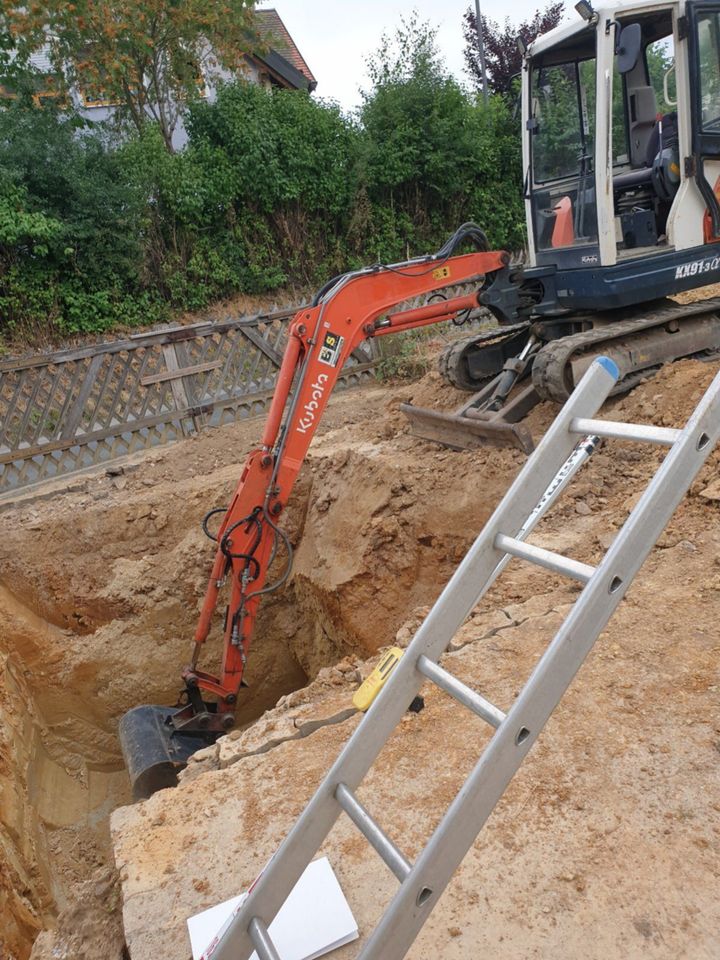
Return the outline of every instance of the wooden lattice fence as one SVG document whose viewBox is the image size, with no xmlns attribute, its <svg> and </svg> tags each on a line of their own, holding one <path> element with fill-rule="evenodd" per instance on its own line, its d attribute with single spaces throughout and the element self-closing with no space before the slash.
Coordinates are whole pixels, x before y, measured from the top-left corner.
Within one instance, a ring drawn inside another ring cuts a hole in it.
<svg viewBox="0 0 720 960">
<path fill-rule="evenodd" d="M 116 340 L 18 359 L 0 360 L 0 500 L 12 499 L 14 490 L 95 466 L 150 447 L 165 444 L 206 428 L 264 414 L 272 397 L 286 341 L 289 322 L 300 308 L 296 306 L 263 315 L 169 327 Z M 380 356 L 376 341 L 363 342 L 344 367 L 337 389 L 355 386 L 372 377 Z M 465 335 L 494 321 L 485 311 L 479 309 L 462 329 L 446 324 L 434 329 L 443 340 Z M 472 291 L 473 283 L 447 287 L 429 298 L 458 296 Z M 426 301 L 422 296 L 397 305 L 412 308 Z"/>
<path fill-rule="evenodd" d="M 0 496 L 35 483 L 109 461 L 144 448 L 164 444 L 205 428 L 264 413 L 272 396 L 289 323 L 297 308 L 256 317 L 173 327 L 124 339 L 35 356 L 24 360 L 0 360 Z M 352 386 L 371 376 L 377 358 L 374 344 L 367 342 L 353 354 L 341 377 L 339 387 Z"/>
</svg>

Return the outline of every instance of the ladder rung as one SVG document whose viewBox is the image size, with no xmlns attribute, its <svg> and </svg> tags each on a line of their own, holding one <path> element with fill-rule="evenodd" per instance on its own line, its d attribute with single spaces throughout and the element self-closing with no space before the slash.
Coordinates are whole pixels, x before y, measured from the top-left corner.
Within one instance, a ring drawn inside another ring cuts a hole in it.
<svg viewBox="0 0 720 960">
<path fill-rule="evenodd" d="M 282 960 L 270 937 L 268 930 L 264 922 L 259 917 L 253 917 L 248 926 L 248 932 L 251 940 L 256 950 L 259 960 Z"/>
<path fill-rule="evenodd" d="M 588 582 L 595 571 L 594 567 L 537 546 L 532 545 L 502 534 L 498 534 L 495 539 L 495 547 L 513 556 L 533 562 L 552 571 L 577 579 L 584 583 Z"/>
<path fill-rule="evenodd" d="M 343 782 L 336 787 L 335 796 L 341 807 L 373 847 L 396 877 L 402 882 L 411 871 L 411 865 L 400 851 L 375 822 L 367 811 Z"/>
<path fill-rule="evenodd" d="M 417 667 L 420 672 L 442 689 L 494 727 L 498 728 L 505 718 L 504 713 L 465 684 L 436 663 L 422 654 L 417 660 Z"/>
<path fill-rule="evenodd" d="M 569 429 L 571 433 L 594 435 L 607 438 L 622 439 L 672 446 L 680 436 L 682 431 L 678 429 L 660 427 L 649 424 L 637 424 L 582 418 L 576 418 L 571 421 Z"/>
</svg>

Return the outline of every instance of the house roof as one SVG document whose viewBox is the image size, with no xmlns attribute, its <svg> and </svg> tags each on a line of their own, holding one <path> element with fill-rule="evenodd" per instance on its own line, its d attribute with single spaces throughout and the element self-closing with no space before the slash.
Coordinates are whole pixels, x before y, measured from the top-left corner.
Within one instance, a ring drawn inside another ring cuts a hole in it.
<svg viewBox="0 0 720 960">
<path fill-rule="evenodd" d="M 285 60 L 308 81 L 308 85 L 311 90 L 316 86 L 317 81 L 284 24 L 277 11 L 273 8 L 254 11 L 259 34 L 271 49 L 271 53 L 275 53 Z M 266 60 L 264 56 L 260 55 L 259 59 Z"/>
</svg>

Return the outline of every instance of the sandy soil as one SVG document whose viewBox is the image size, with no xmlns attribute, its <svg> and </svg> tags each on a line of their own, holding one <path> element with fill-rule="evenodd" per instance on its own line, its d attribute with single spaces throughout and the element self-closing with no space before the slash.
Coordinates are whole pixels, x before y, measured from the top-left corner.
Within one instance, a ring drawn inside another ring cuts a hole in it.
<svg viewBox="0 0 720 960">
<path fill-rule="evenodd" d="M 227 427 L 170 448 L 134 459 L 118 477 L 100 472 L 85 480 L 72 479 L 69 494 L 56 484 L 42 500 L 30 499 L 0 513 L 3 536 L 0 545 L 0 945 L 0 957 L 27 957 L 34 936 L 72 903 L 77 885 L 110 860 L 107 814 L 130 796 L 116 737 L 117 720 L 124 710 L 141 701 L 174 704 L 179 687 L 179 671 L 187 656 L 212 549 L 199 530 L 199 521 L 208 508 L 225 500 L 234 486 L 244 454 L 255 444 L 258 422 Z M 274 619 L 285 617 L 283 601 L 265 606 L 265 643 L 256 656 L 242 718 L 250 720 L 286 692 L 306 683 L 307 675 Z M 336 397 L 323 429 L 365 420 L 384 399 L 384 392 L 372 389 Z M 287 522 L 294 537 L 298 537 L 313 474 L 308 470 L 297 486 L 296 507 Z"/>
<path fill-rule="evenodd" d="M 718 958 L 720 913 L 716 897 L 720 843 L 720 720 L 717 710 L 720 596 L 717 455 L 713 454 L 571 690 L 409 954 L 410 960 L 470 960 L 487 954 L 502 960 L 564 956 L 591 958 Z M 222 742 L 197 763 L 178 790 L 113 814 L 115 849 L 123 886 L 125 931 L 132 960 L 188 955 L 184 918 L 246 887 L 284 835 L 358 719 L 337 720 L 369 664 L 346 663 L 324 673 L 305 693 L 292 695 L 254 727 L 254 735 Z M 408 716 L 362 786 L 361 797 L 412 860 L 472 765 L 486 736 L 481 723 L 434 690 L 427 690 L 427 708 L 418 716 Z M 459 635 L 445 665 L 501 705 L 510 704 L 578 590 L 517 563 L 512 565 Z M 663 455 L 625 443 L 601 450 L 538 532 L 538 543 L 597 562 Z M 363 937 L 337 954 L 339 960 L 356 958 L 365 936 L 395 888 L 394 880 L 345 820 L 324 846 L 356 913 Z M 680 425 L 717 368 L 684 362 L 607 408 L 611 416 Z M 489 483 L 513 472 L 508 452 L 494 456 L 493 471 L 462 472 L 454 488 L 459 495 L 470 486 L 477 502 Z M 398 634 L 405 643 L 425 610 L 419 608 Z M 320 728 L 303 738 L 291 733 L 314 717 Z M 436 540 L 444 538 L 445 506 L 439 506 Z"/>
<path fill-rule="evenodd" d="M 34 957 L 122 957 L 123 945 L 109 856 L 108 813 L 128 798 L 115 733 L 118 716 L 137 702 L 173 703 L 213 549 L 198 529 L 207 508 L 225 502 L 259 427 L 243 423 L 149 454 L 117 476 L 95 475 L 74 489 L 0 513 L 0 774 L 0 955 L 25 960 L 39 929 L 57 927 L 36 944 Z M 452 453 L 410 436 L 397 404 L 404 400 L 452 408 L 461 398 L 432 374 L 414 385 L 339 393 L 301 476 L 286 523 L 297 550 L 293 577 L 281 596 L 266 604 L 260 620 L 242 718 L 249 722 L 286 695 L 275 733 L 258 726 L 255 747 L 230 739 L 199 763 L 181 788 L 115 815 L 115 845 L 123 886 L 125 932 L 132 959 L 186 956 L 184 916 L 243 887 L 271 851 L 356 721 L 344 714 L 367 657 L 396 637 L 407 640 L 424 607 L 431 603 L 524 460 L 514 449 Z M 499 833 L 482 838 L 414 956 L 477 957 L 486 946 L 509 958 L 552 957 L 564 943 L 582 944 L 592 929 L 599 951 L 570 956 L 710 957 L 718 916 L 712 896 L 718 843 L 717 621 L 719 609 L 717 454 L 712 459 L 600 646 L 588 672 L 512 791 Z M 507 703 L 540 650 L 541 632 L 575 595 L 560 579 L 515 565 L 464 632 L 457 670 Z M 477 732 L 438 698 L 430 696 L 427 711 L 407 723 L 397 755 L 407 778 L 390 780 L 387 762 L 366 782 L 370 804 L 382 804 L 410 855 L 477 752 Z M 626 446 L 602 450 L 544 526 L 542 541 L 591 561 L 616 529 L 662 454 Z M 607 409 L 613 415 L 675 425 L 688 414 L 716 367 L 687 361 Z M 358 883 L 362 904 L 353 903 L 364 930 L 390 886 L 347 830 L 329 851 L 346 890 Z M 283 735 L 290 709 L 307 711 L 303 737 Z M 539 406 L 529 424 L 538 436 L 555 413 L 551 404 Z M 293 693 L 321 671 L 319 685 L 304 696 Z M 420 815 L 410 816 L 412 799 L 420 800 Z M 345 699 L 327 702 L 328 688 Z"/>
</svg>

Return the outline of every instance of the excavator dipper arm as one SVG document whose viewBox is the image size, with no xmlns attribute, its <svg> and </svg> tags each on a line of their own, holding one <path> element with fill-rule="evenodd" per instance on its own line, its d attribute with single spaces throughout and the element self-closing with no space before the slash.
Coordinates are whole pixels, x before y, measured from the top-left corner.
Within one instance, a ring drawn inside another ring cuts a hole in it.
<svg viewBox="0 0 720 960">
<path fill-rule="evenodd" d="M 418 308 L 392 312 L 402 302 L 449 286 L 477 281 L 478 291 L 485 277 L 505 267 L 509 258 L 505 252 L 477 252 L 453 257 L 447 244 L 440 254 L 391 266 L 379 266 L 341 276 L 321 291 L 312 305 L 299 311 L 290 325 L 288 340 L 260 445 L 249 453 L 228 509 L 209 512 L 202 526 L 218 544 L 195 635 L 191 661 L 182 674 L 185 685 L 178 708 L 136 707 L 121 719 L 120 738 L 136 796 L 148 795 L 160 786 L 170 785 L 201 737 L 211 740 L 235 724 L 235 713 L 261 598 L 282 585 L 290 574 L 292 547 L 279 522 L 316 430 L 346 361 L 363 340 L 451 319 L 480 304 L 477 293 L 446 300 L 441 299 Z M 201 652 L 216 618 L 222 588 L 227 588 L 228 597 L 224 620 L 222 661 L 217 676 L 199 668 Z M 214 514 L 222 514 L 216 533 L 210 531 Z M 459 230 L 455 245 L 465 238 Z M 156 733 L 166 744 L 159 748 Z"/>
</svg>

